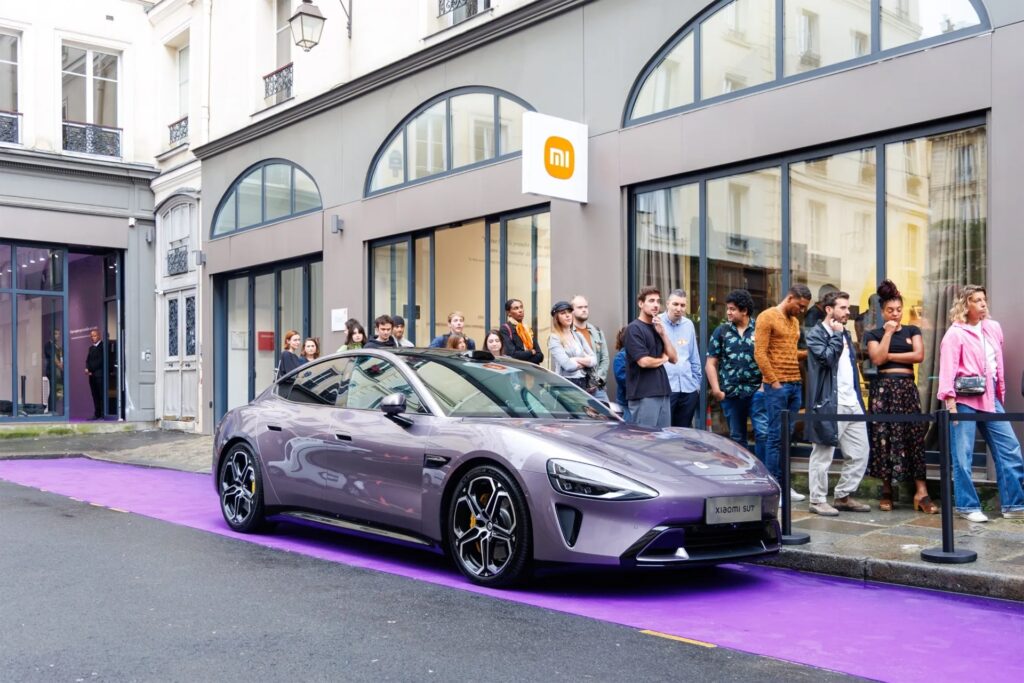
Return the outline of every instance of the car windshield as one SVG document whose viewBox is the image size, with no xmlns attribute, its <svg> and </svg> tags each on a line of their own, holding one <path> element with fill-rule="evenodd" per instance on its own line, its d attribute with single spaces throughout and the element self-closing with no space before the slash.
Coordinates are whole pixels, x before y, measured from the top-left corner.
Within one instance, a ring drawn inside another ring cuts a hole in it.
<svg viewBox="0 0 1024 683">
<path fill-rule="evenodd" d="M 454 417 L 504 417 L 594 420 L 603 421 L 616 419 L 606 406 L 563 378 L 528 363 L 501 359 L 483 362 L 456 356 L 408 356 L 404 360 L 414 370 L 436 400 L 446 415 Z"/>
</svg>

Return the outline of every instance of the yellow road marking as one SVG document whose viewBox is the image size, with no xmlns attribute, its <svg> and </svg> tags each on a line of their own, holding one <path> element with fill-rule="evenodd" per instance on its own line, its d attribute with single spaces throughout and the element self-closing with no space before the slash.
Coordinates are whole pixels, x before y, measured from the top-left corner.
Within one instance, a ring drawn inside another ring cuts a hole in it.
<svg viewBox="0 0 1024 683">
<path fill-rule="evenodd" d="M 655 631 L 651 630 L 640 630 L 642 634 L 654 636 L 666 639 L 672 640 L 710 649 L 717 648 L 717 645 L 701 641 Z"/>
</svg>

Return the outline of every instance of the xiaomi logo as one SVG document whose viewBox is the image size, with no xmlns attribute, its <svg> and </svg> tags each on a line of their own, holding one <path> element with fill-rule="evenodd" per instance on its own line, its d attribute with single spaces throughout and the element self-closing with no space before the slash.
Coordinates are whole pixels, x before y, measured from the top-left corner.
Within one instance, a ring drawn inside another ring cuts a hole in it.
<svg viewBox="0 0 1024 683">
<path fill-rule="evenodd" d="M 549 136 L 544 143 L 544 162 L 546 171 L 551 177 L 562 180 L 567 180 L 573 176 L 575 168 L 575 151 L 571 142 L 563 137 L 555 136 Z"/>
</svg>

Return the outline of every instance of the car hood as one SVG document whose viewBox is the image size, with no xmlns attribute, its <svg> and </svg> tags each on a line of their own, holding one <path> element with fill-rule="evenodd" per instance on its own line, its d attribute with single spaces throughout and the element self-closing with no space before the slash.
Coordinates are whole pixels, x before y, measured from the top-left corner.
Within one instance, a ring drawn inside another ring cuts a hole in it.
<svg viewBox="0 0 1024 683">
<path fill-rule="evenodd" d="M 583 456 L 594 463 L 628 475 L 664 480 L 679 480 L 691 476 L 745 479 L 767 479 L 768 472 L 753 455 L 726 437 L 700 430 L 679 428 L 656 429 L 619 422 L 564 420 L 502 420 L 504 427 L 536 435 L 557 445 L 560 450 Z"/>
</svg>

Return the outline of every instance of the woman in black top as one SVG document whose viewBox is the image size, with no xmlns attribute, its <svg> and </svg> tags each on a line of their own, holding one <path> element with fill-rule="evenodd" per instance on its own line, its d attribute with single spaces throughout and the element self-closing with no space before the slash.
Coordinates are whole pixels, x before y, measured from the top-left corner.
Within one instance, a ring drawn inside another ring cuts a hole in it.
<svg viewBox="0 0 1024 683">
<path fill-rule="evenodd" d="M 924 349 L 920 328 L 902 324 L 903 302 L 900 292 L 890 280 L 884 280 L 877 289 L 882 312 L 883 326 L 865 334 L 869 357 L 877 367 L 878 375 L 871 380 L 869 395 L 869 411 L 878 414 L 916 414 L 921 412 L 919 395 L 914 379 L 914 364 L 923 361 Z M 914 509 L 933 515 L 939 511 L 927 495 L 924 453 L 924 441 L 928 423 L 871 422 L 869 426 L 871 446 L 871 458 L 868 475 L 882 479 L 882 494 L 878 509 L 891 512 L 894 500 L 892 482 L 915 481 Z"/>
<path fill-rule="evenodd" d="M 299 350 L 302 343 L 302 338 L 298 331 L 290 330 L 285 333 L 283 347 L 278 367 L 278 372 L 277 377 L 280 378 L 304 364 L 306 360 L 300 356 Z"/>
</svg>

